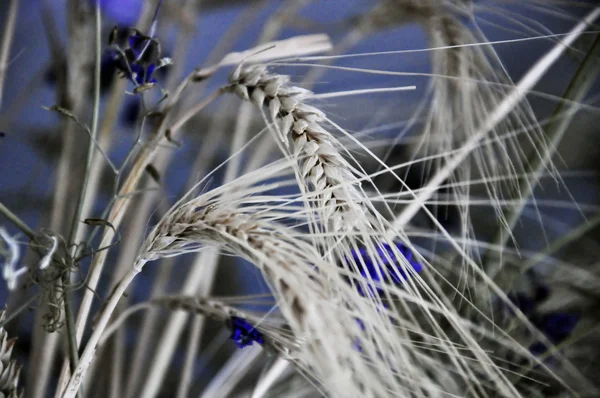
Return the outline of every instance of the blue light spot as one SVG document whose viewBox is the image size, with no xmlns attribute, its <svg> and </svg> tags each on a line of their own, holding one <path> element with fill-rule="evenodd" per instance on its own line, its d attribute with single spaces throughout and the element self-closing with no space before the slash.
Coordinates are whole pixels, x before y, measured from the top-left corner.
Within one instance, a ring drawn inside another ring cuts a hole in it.
<svg viewBox="0 0 600 398">
<path fill-rule="evenodd" d="M 264 339 L 262 334 L 243 318 L 232 316 L 230 320 L 232 331 L 231 338 L 236 344 L 239 348 L 243 348 L 247 346 L 251 346 L 255 341 L 259 344 L 264 344 Z"/>
<path fill-rule="evenodd" d="M 377 259 L 372 258 L 369 254 L 368 250 L 364 247 L 352 252 L 353 259 L 360 274 L 365 278 L 369 277 L 376 282 L 388 282 L 388 275 L 391 278 L 392 282 L 397 284 L 408 277 L 406 272 L 396 260 L 393 264 L 389 261 L 397 259 L 393 247 L 385 243 L 376 246 Z M 405 258 L 416 273 L 420 272 L 423 268 L 422 264 L 413 259 L 413 253 L 401 243 L 394 243 L 396 248 Z M 362 289 L 358 286 L 360 293 L 364 295 Z M 377 291 L 381 293 L 381 288 L 376 288 Z"/>
</svg>

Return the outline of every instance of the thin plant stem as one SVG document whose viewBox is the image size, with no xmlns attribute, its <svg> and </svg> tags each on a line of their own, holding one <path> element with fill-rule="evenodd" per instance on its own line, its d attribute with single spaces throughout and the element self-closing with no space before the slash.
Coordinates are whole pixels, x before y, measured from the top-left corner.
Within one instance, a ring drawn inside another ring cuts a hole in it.
<svg viewBox="0 0 600 398">
<path fill-rule="evenodd" d="M 6 316 L 2 322 L 0 322 L 0 328 L 5 328 L 5 325 L 20 314 L 36 301 L 38 299 L 39 295 L 34 295 L 28 299 L 16 309 L 12 311 L 10 315 Z"/>
<path fill-rule="evenodd" d="M 110 382 L 110 398 L 121 398 L 123 391 L 124 365 L 123 358 L 125 354 L 126 344 L 125 346 L 124 330 L 119 330 L 116 337 L 112 340 L 110 349 L 109 350 L 109 355 L 107 355 L 111 370 L 109 384 Z"/>
<path fill-rule="evenodd" d="M 563 341 L 558 344 L 548 346 L 546 350 L 538 356 L 538 361 L 545 361 L 558 355 L 560 355 L 560 351 L 565 348 L 566 348 L 594 332 L 600 328 L 600 323 L 596 322 L 591 326 L 586 327 L 585 329 L 571 335 Z M 535 368 L 535 363 L 534 363 L 521 370 L 520 373 L 521 376 L 526 376 Z M 522 378 L 519 380 L 523 380 Z"/>
<path fill-rule="evenodd" d="M 19 88 L 18 92 L 13 96 L 7 106 L 0 115 L 0 128 L 4 129 L 8 126 L 12 125 L 18 118 L 22 111 L 28 104 L 29 99 L 42 88 L 46 70 L 50 67 L 51 63 L 49 62 L 41 64 L 31 78 Z"/>
<path fill-rule="evenodd" d="M 137 328 L 136 346 L 129 358 L 131 359 L 127 374 L 126 384 L 122 393 L 122 397 L 135 396 L 141 375 L 146 371 L 145 360 L 150 354 L 148 347 L 154 346 L 149 340 L 155 330 L 151 326 L 157 324 L 158 310 L 152 310 L 143 319 L 142 325 Z M 127 244 L 131 247 L 139 248 L 145 237 L 147 222 L 152 211 L 159 199 L 157 193 L 153 192 L 144 196 L 136 207 L 136 211 L 130 222 L 127 235 L 131 237 Z M 164 293 L 170 277 L 174 260 L 170 258 L 162 261 L 158 269 L 149 297 L 153 297 Z M 122 250 L 119 255 L 119 265 L 111 281 L 111 286 L 115 286 L 119 281 L 120 275 L 126 273 L 129 267 L 135 260 L 136 251 L 132 250 L 128 251 Z M 160 170 L 166 169 L 170 159 L 167 152 L 162 152 L 153 164 Z M 164 203 L 158 210 L 159 216 L 168 210 L 168 206 Z M 124 304 L 121 308 L 126 308 L 126 298 L 123 298 Z M 94 372 L 88 377 L 93 378 Z"/>
<path fill-rule="evenodd" d="M 587 233 L 600 225 L 600 214 L 597 214 L 590 219 L 585 221 L 579 226 L 571 231 L 567 234 L 555 240 L 547 247 L 533 256 L 522 264 L 519 264 L 519 273 L 523 273 L 526 272 L 541 262 L 546 258 L 552 255 L 573 242 L 583 237 Z M 518 275 L 512 275 L 512 277 L 504 287 L 504 285 L 500 286 L 509 289 Z"/>
<path fill-rule="evenodd" d="M 70 281 L 69 273 L 66 273 L 66 275 L 59 283 L 63 283 L 64 297 L 64 308 L 66 321 L 66 325 L 68 349 L 69 362 L 72 369 L 74 369 L 77 364 L 78 359 L 77 344 L 75 337 L 75 326 L 74 321 L 73 310 L 70 302 L 70 298 L 68 294 L 68 285 Z M 81 396 L 81 392 L 79 392 L 77 396 Z"/>
<path fill-rule="evenodd" d="M 101 137 L 108 146 L 111 142 L 110 137 L 115 121 L 119 115 L 120 105 L 122 104 L 124 95 L 124 81 L 120 80 L 113 85 L 109 103 L 107 110 L 103 116 L 103 122 L 101 132 Z M 101 269 L 92 267 L 88 279 L 88 288 L 84 293 L 84 297 L 79 309 L 76 324 L 76 341 L 80 345 L 93 297 L 93 291 L 96 287 Z M 92 183 L 87 185 L 92 185 L 91 190 L 94 194 L 90 196 L 95 198 L 96 188 L 99 183 L 102 168 L 99 165 L 98 158 L 95 156 L 90 178 Z M 55 397 L 61 396 L 62 392 L 68 381 L 69 371 L 67 363 L 63 363 Z M 141 16 L 139 20 L 139 26 L 147 25 L 151 19 L 155 8 L 148 4 Z M 100 259 L 104 262 L 107 249 L 100 252 Z M 123 196 L 119 197 L 126 201 L 127 195 L 132 192 L 128 192 Z M 107 247 L 110 245 L 105 245 L 101 243 L 99 247 Z M 119 226 L 112 222 L 116 229 Z M 109 242 L 115 237 L 111 235 Z M 92 261 L 96 261 L 98 256 Z M 95 270 L 99 272 L 91 272 Z"/>
<path fill-rule="evenodd" d="M 135 398 L 138 385 L 139 385 L 145 368 L 139 364 L 145 364 L 146 351 L 149 346 L 156 331 L 152 326 L 158 323 L 160 313 L 160 309 L 152 308 L 143 318 L 142 324 L 137 335 L 137 343 L 132 355 L 131 364 L 124 396 L 126 398 L 130 397 Z M 170 279 L 172 266 L 175 259 L 171 258 L 161 264 L 156 275 L 149 297 L 155 297 L 167 292 L 167 286 Z"/>
<path fill-rule="evenodd" d="M 180 336 L 183 331 L 187 321 L 190 317 L 189 313 L 177 311 L 171 314 L 161 335 L 160 342 L 154 355 L 149 362 L 150 365 L 146 372 L 146 380 L 138 396 L 152 398 L 158 395 L 164 377 L 171 360 Z M 192 265 L 182 289 L 182 294 L 189 295 L 207 296 L 212 285 L 216 272 L 219 256 L 219 252 L 218 248 L 208 248 L 201 252 Z"/>
<path fill-rule="evenodd" d="M 289 362 L 279 356 L 269 368 L 265 374 L 258 382 L 252 393 L 251 398 L 263 398 L 268 391 L 280 378 L 291 366 Z"/>
<path fill-rule="evenodd" d="M 146 232 L 147 222 L 150 217 L 152 212 L 160 198 L 158 191 L 152 191 L 140 198 L 140 201 L 136 203 L 136 210 L 128 221 L 124 235 L 127 239 L 123 243 L 122 247 L 138 248 L 143 241 Z M 117 259 L 117 267 L 112 270 L 112 275 L 109 286 L 117 286 L 121 276 L 127 272 L 129 267 L 135 260 L 136 250 L 120 250 Z M 115 341 L 123 336 L 117 334 L 113 339 L 112 343 L 100 348 L 98 354 L 99 359 L 93 363 L 89 371 L 88 379 L 90 382 L 96 378 L 97 371 L 102 370 L 100 359 L 104 353 L 109 355 L 115 345 L 125 343 Z M 167 153 L 162 152 L 152 164 L 160 170 L 166 169 L 168 162 L 168 158 Z M 128 367 L 120 366 L 125 369 L 130 368 L 127 378 L 127 384 L 131 383 L 136 366 L 135 365 Z M 124 297 L 116 311 L 120 313 L 122 309 L 127 307 L 129 297 Z M 171 269 L 170 264 L 162 263 L 160 272 L 162 272 L 162 268 Z M 143 359 L 132 359 L 132 364 L 143 363 Z M 164 209 L 158 208 L 158 214 L 164 213 L 168 208 Z M 146 345 L 143 353 L 147 353 L 147 347 L 151 345 Z M 125 391 L 121 391 L 121 395 L 126 397 Z M 134 353 L 130 358 L 136 358 Z M 153 290 L 151 296 L 155 295 Z M 145 323 L 147 318 L 143 318 Z M 159 293 L 164 292 L 160 289 Z M 149 180 L 146 184 L 150 184 Z M 162 279 L 157 275 L 158 279 Z"/>
<path fill-rule="evenodd" d="M 10 51 L 14 36 L 19 2 L 19 0 L 8 0 L 8 9 L 7 18 L 4 24 L 4 28 L 0 50 L 0 108 L 2 107 L 3 93 L 5 78 L 8 67 Z"/>
<path fill-rule="evenodd" d="M 26 234 L 29 239 L 34 239 L 35 235 L 34 231 L 14 213 L 7 208 L 1 201 L 0 204 L 0 213 L 1 213 L 18 228 L 24 233 Z"/>
<path fill-rule="evenodd" d="M 79 119 L 83 118 L 88 98 L 87 89 L 90 78 L 90 67 L 94 62 L 94 46 L 89 44 L 94 41 L 93 3 L 67 0 L 68 51 L 66 55 L 62 49 L 52 22 L 50 1 L 44 1 L 43 20 L 49 28 L 50 44 L 56 67 L 68 67 L 65 74 L 59 74 L 56 93 L 56 101 L 59 106 L 67 107 Z M 63 143 L 55 177 L 55 184 L 52 201 L 53 205 L 50 217 L 50 229 L 66 237 L 70 233 L 69 229 L 75 208 L 71 204 L 77 197 L 85 168 L 76 166 L 84 164 L 85 154 L 79 149 L 85 146 L 84 141 L 85 137 L 77 131 L 78 127 L 72 120 L 66 119 L 62 125 Z M 45 321 L 43 315 L 48 310 L 46 302 L 42 302 L 40 307 L 37 311 L 32 354 L 27 378 L 29 396 L 39 398 L 48 396 L 47 388 L 55 361 L 59 340 L 65 337 L 57 333 L 47 334 L 43 327 Z"/>
<path fill-rule="evenodd" d="M 84 174 L 82 183 L 71 225 L 68 241 L 68 247 L 71 249 L 70 256 L 71 267 L 77 251 L 77 246 L 75 240 L 77 236 L 86 195 L 89 179 L 90 169 L 94 155 L 94 146 L 98 132 L 98 124 L 100 101 L 100 71 L 101 49 L 101 14 L 99 0 L 96 0 L 95 11 L 95 54 L 94 77 L 94 93 L 91 131 Z M 70 273 L 66 273 L 62 281 L 65 286 L 64 301 L 67 334 L 68 338 L 69 357 L 71 369 L 75 369 L 78 359 L 78 342 L 76 338 L 74 317 L 67 286 L 70 284 Z"/>
<path fill-rule="evenodd" d="M 204 327 L 205 321 L 205 316 L 201 315 L 196 315 L 192 320 L 190 335 L 186 349 L 186 354 L 182 373 L 177 392 L 177 398 L 187 398 L 192 384 L 194 367 Z"/>
<path fill-rule="evenodd" d="M 99 144 L 107 154 L 110 148 L 112 132 L 118 115 L 124 94 L 124 80 L 117 80 L 113 85 L 110 96 L 102 116 L 102 122 L 98 134 L 100 135 Z M 102 173 L 104 169 L 104 158 L 101 156 L 95 156 L 90 171 L 87 194 L 88 198 L 95 198 L 98 190 Z M 69 372 L 69 362 L 67 358 L 63 363 L 60 375 L 59 380 L 64 380 L 66 372 Z M 82 214 L 88 214 L 92 205 L 93 200 L 88 200 L 84 202 L 84 209 Z M 81 236 L 85 233 L 85 226 L 80 226 L 78 236 L 75 241 L 79 241 Z M 59 392 L 57 388 L 57 397 Z"/>
<path fill-rule="evenodd" d="M 86 374 L 88 368 L 91 363 L 99 341 L 102 334 L 107 325 L 110 318 L 123 294 L 134 278 L 140 271 L 144 265 L 138 262 L 121 280 L 110 297 L 101 313 L 95 328 L 87 343 L 79 361 L 67 386 L 62 398 L 74 398 Z"/>
<path fill-rule="evenodd" d="M 250 369 L 251 365 L 260 357 L 263 351 L 261 347 L 253 345 L 242 350 L 237 350 L 228 360 L 219 371 L 217 375 L 211 379 L 209 384 L 200 395 L 200 398 L 227 397 L 235 387 L 240 380 L 245 376 Z"/>
<path fill-rule="evenodd" d="M 207 98 L 191 108 L 184 113 L 169 129 L 172 133 L 179 130 L 186 123 L 193 117 L 203 110 L 207 105 L 218 97 L 226 91 L 224 88 L 221 88 L 212 94 Z"/>
<path fill-rule="evenodd" d="M 75 214 L 72 221 L 68 242 L 70 247 L 74 244 L 80 225 L 80 219 L 83 209 L 87 191 L 91 166 L 95 151 L 94 143 L 96 142 L 98 133 L 98 125 L 100 102 L 100 78 L 101 68 L 100 64 L 101 60 L 101 13 L 99 4 L 99 0 L 96 0 L 95 21 L 95 54 L 94 77 L 94 91 L 93 108 L 91 128 L 91 137 L 89 142 L 83 180 L 77 202 Z M 74 247 L 71 251 L 72 258 L 75 254 L 76 250 Z"/>
</svg>

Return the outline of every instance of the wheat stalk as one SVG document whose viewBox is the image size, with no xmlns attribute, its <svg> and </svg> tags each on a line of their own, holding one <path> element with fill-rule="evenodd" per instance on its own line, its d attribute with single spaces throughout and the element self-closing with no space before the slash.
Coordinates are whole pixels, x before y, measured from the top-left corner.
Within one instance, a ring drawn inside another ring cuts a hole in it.
<svg viewBox="0 0 600 398">
<path fill-rule="evenodd" d="M 227 304 L 228 300 L 215 297 L 203 297 L 179 295 L 152 298 L 149 302 L 133 306 L 125 311 L 108 327 L 99 343 L 101 347 L 111 335 L 121 326 L 125 319 L 137 311 L 151 306 L 158 305 L 174 310 L 181 310 L 193 314 L 202 315 L 221 322 L 226 323 L 233 317 L 243 318 L 248 321 L 265 336 L 264 347 L 281 355 L 287 360 L 296 360 L 299 356 L 298 352 L 301 341 L 294 340 L 288 333 L 289 327 L 281 320 L 270 320 L 256 314 L 241 310 Z"/>
</svg>

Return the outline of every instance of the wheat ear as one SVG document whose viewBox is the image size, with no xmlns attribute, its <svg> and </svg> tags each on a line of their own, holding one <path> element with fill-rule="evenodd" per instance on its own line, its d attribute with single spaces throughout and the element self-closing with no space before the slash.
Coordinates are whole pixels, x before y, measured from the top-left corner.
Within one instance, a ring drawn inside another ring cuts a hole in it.
<svg viewBox="0 0 600 398">
<path fill-rule="evenodd" d="M 335 231 L 363 226 L 368 223 L 365 217 L 367 213 L 364 204 L 368 201 L 360 190 L 360 181 L 355 170 L 339 152 L 340 145 L 337 140 L 324 126 L 326 122 L 326 115 L 314 106 L 309 105 L 305 102 L 314 94 L 310 91 L 290 84 L 289 76 L 269 73 L 265 64 L 237 68 L 230 76 L 231 89 L 243 99 L 251 101 L 261 108 L 265 105 L 269 111 L 269 115 L 274 124 L 273 128 L 282 144 L 284 153 L 290 154 L 299 160 L 299 180 L 307 190 L 312 189 L 315 193 L 316 206 L 321 210 L 320 219 L 328 221 L 328 230 Z"/>
<path fill-rule="evenodd" d="M 8 334 L 4 328 L 0 327 L 0 398 L 19 398 L 23 394 L 18 392 L 18 386 L 21 368 L 13 357 L 12 352 L 16 339 L 8 339 Z M 5 320 L 5 312 L 0 310 L 0 324 Z"/>
<path fill-rule="evenodd" d="M 124 277 L 105 306 L 66 391 L 65 397 L 73 397 L 82 381 L 100 338 L 117 303 L 129 284 L 146 262 L 198 250 L 207 244 L 223 245 L 223 249 L 249 260 L 261 271 L 274 292 L 281 311 L 287 321 L 294 336 L 304 342 L 299 349 L 300 362 L 308 364 L 311 372 L 323 383 L 325 388 L 334 394 L 351 391 L 351 395 L 372 396 L 385 395 L 386 386 L 396 382 L 389 369 L 384 371 L 369 364 L 379 359 L 376 349 L 369 345 L 362 354 L 355 349 L 356 339 L 361 333 L 355 320 L 346 307 L 340 308 L 326 284 L 338 278 L 334 288 L 344 290 L 344 295 L 359 295 L 341 280 L 335 265 L 324 264 L 318 251 L 308 242 L 309 238 L 299 233 L 293 233 L 286 227 L 272 220 L 272 214 L 258 211 L 247 204 L 238 204 L 244 197 L 235 198 L 239 193 L 224 192 L 223 196 L 209 192 L 199 197 L 176 205 L 158 224 L 149 235 L 132 270 Z M 232 208 L 236 204 L 241 208 Z"/>
<path fill-rule="evenodd" d="M 233 317 L 243 318 L 252 324 L 264 337 L 263 347 L 279 354 L 287 360 L 296 360 L 301 342 L 294 339 L 290 334 L 288 325 L 282 320 L 271 320 L 257 314 L 241 310 L 233 306 L 227 304 L 228 300 L 215 297 L 201 297 L 181 295 L 173 295 L 154 298 L 148 302 L 132 306 L 122 313 L 105 331 L 99 343 L 101 347 L 117 329 L 122 326 L 123 321 L 137 311 L 155 305 L 162 306 L 172 310 L 181 310 L 193 314 L 202 315 L 221 322 L 226 323 Z"/>
</svg>

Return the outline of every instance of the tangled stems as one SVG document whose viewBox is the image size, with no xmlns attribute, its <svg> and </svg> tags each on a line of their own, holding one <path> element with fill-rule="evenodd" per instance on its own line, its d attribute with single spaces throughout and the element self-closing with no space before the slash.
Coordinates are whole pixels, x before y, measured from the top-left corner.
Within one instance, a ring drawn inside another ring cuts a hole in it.
<svg viewBox="0 0 600 398">
<path fill-rule="evenodd" d="M 168 144 L 169 140 L 173 139 L 185 122 L 194 115 L 188 111 L 168 129 L 170 134 L 165 133 L 166 116 L 163 116 L 163 120 L 152 138 L 140 151 L 111 209 L 107 220 L 114 228 L 105 228 L 100 242 L 99 247 L 107 247 L 111 245 L 116 233 L 130 204 L 129 197 L 136 188 L 145 171 L 146 167 L 153 159 L 159 148 Z M 91 310 L 92 301 L 94 297 L 93 289 L 97 286 L 108 254 L 108 250 L 102 250 L 96 254 L 92 262 L 88 276 L 88 284 L 90 288 L 85 291 L 79 310 L 76 323 L 76 340 L 80 345 L 88 317 Z M 194 114 L 201 110 L 221 95 L 223 91 L 219 89 L 193 108 Z M 171 98 L 171 102 L 164 107 L 168 110 L 172 108 L 178 99 L 187 83 L 187 78 Z M 81 360 L 77 368 L 81 367 Z"/>
<path fill-rule="evenodd" d="M 129 206 L 128 198 L 135 189 L 147 166 L 153 159 L 159 148 L 173 141 L 181 128 L 186 122 L 226 91 L 225 87 L 219 89 L 195 106 L 186 111 L 167 128 L 167 120 L 170 112 L 177 103 L 188 83 L 195 80 L 195 70 L 173 91 L 162 110 L 161 121 L 150 140 L 139 152 L 127 177 L 118 193 L 106 221 L 115 228 L 105 228 L 100 243 L 100 247 L 107 247 L 111 245 L 117 229 L 118 229 Z M 85 291 L 77 319 L 76 341 L 79 345 L 83 336 L 83 332 L 90 312 L 93 298 L 93 290 L 97 285 L 107 257 L 108 251 L 104 250 L 97 253 L 92 261 L 88 278 L 88 286 L 91 288 Z M 86 370 L 93 355 L 88 350 L 84 361 L 79 364 L 78 369 L 84 367 Z M 67 380 L 62 378 L 59 387 L 63 392 Z M 72 377 L 69 386 L 74 383 L 74 377 Z M 114 308 L 114 306 L 109 312 L 108 317 Z M 110 308 L 107 303 L 106 309 Z M 115 303 L 119 300 L 117 296 Z M 77 384 L 82 383 L 78 380 Z M 97 342 L 91 345 L 95 346 Z"/>
</svg>

